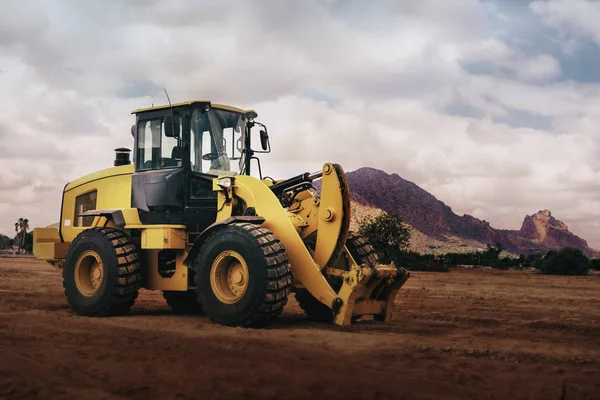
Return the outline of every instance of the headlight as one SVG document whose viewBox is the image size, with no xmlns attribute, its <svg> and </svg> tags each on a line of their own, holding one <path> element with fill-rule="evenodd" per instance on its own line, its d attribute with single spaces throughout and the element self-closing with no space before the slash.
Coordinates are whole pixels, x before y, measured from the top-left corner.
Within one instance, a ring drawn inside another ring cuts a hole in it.
<svg viewBox="0 0 600 400">
<path fill-rule="evenodd" d="M 232 178 L 228 177 L 224 177 L 216 180 L 216 184 L 223 189 L 226 189 L 231 188 L 233 183 Z"/>
</svg>

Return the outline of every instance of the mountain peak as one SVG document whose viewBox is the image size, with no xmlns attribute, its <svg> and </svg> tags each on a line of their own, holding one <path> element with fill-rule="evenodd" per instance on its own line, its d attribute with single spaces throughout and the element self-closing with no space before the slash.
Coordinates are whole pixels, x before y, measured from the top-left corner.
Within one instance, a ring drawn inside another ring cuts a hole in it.
<svg viewBox="0 0 600 400">
<path fill-rule="evenodd" d="M 546 209 L 542 210 L 540 210 L 532 216 L 535 218 L 535 217 L 542 218 L 548 218 L 552 217 L 551 212 L 550 210 Z"/>
<path fill-rule="evenodd" d="M 565 239 L 570 238 L 569 242 L 579 244 L 585 243 L 587 247 L 587 243 L 583 240 L 570 233 L 566 224 L 552 216 L 550 210 L 544 209 L 530 216 L 526 216 L 518 233 L 522 236 L 531 239 L 536 242 L 539 243 L 550 241 L 555 242 L 559 239 Z M 574 240 L 575 238 L 579 240 Z"/>
</svg>

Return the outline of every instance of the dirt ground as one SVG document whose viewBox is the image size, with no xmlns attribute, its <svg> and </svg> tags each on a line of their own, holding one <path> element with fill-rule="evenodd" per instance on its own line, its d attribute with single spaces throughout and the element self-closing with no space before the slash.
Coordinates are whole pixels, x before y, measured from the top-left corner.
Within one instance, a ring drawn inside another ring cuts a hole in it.
<svg viewBox="0 0 600 400">
<path fill-rule="evenodd" d="M 397 299 L 394 321 L 387 325 L 364 320 L 348 329 L 309 321 L 292 299 L 280 319 L 266 331 L 214 326 L 205 316 L 179 316 L 171 314 L 160 293 L 143 291 L 129 316 L 99 319 L 76 316 L 67 306 L 59 273 L 43 262 L 21 258 L 0 258 L 0 399 L 115 399 L 120 398 L 201 399 L 311 399 L 600 399 L 600 277 L 550 277 L 524 272 L 458 270 L 447 273 L 414 273 Z"/>
</svg>

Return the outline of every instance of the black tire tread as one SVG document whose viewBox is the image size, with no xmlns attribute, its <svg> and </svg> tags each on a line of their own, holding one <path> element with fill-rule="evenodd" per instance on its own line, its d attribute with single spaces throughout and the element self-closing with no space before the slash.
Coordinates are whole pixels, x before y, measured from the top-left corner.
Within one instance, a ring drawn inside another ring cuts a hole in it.
<svg viewBox="0 0 600 400">
<path fill-rule="evenodd" d="M 352 256 L 358 264 L 364 264 L 373 265 L 378 263 L 378 256 L 375 250 L 365 237 L 351 230 L 348 234 L 346 245 Z"/>
<path fill-rule="evenodd" d="M 85 312 L 81 315 L 92 316 L 109 316 L 125 314 L 131 307 L 134 303 L 138 295 L 138 291 L 141 286 L 142 276 L 140 261 L 136 245 L 133 242 L 125 233 L 117 229 L 111 228 L 92 228 L 82 232 L 72 241 L 69 247 L 69 251 L 77 245 L 77 244 L 90 230 L 99 232 L 111 246 L 115 257 L 117 261 L 117 268 L 116 275 L 117 277 L 115 295 L 104 306 L 99 312 Z M 73 307 L 73 301 L 63 279 L 63 288 L 69 304 Z"/>
<path fill-rule="evenodd" d="M 244 327 L 259 328 L 264 327 L 277 318 L 282 312 L 288 300 L 287 296 L 291 293 L 293 281 L 290 264 L 284 247 L 277 237 L 269 230 L 259 225 L 242 222 L 237 222 L 229 225 L 240 229 L 254 238 L 261 248 L 265 262 L 267 266 L 267 273 L 268 279 L 265 284 L 260 301 L 255 308 L 253 313 L 240 325 Z M 196 282 L 196 286 L 199 287 L 199 283 L 197 280 L 200 274 L 196 272 L 195 276 Z M 210 236 L 219 235 L 218 230 Z M 210 242 L 210 237 L 206 239 L 206 243 Z M 200 303 L 204 303 L 201 294 Z M 194 266 L 197 272 L 198 266 Z M 202 247 L 200 254 L 204 249 Z"/>
</svg>

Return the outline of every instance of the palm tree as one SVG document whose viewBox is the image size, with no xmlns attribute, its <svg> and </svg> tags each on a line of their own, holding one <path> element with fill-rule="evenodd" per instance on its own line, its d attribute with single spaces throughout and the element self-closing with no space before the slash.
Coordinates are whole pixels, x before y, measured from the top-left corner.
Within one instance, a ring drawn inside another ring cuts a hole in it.
<svg viewBox="0 0 600 400">
<path fill-rule="evenodd" d="M 21 240 L 21 246 L 20 246 L 23 250 L 25 247 L 25 242 L 27 234 L 27 230 L 29 229 L 28 220 L 29 219 L 19 219 L 22 220 L 21 227 L 21 235 L 22 233 Z"/>
<path fill-rule="evenodd" d="M 19 218 L 15 225 L 15 230 L 17 234 L 14 242 L 16 246 L 17 246 L 19 250 L 23 250 L 25 247 L 25 243 L 27 232 L 29 228 L 28 219 L 24 218 Z"/>
<path fill-rule="evenodd" d="M 21 248 L 22 240 L 21 235 L 22 237 L 21 229 L 23 221 L 23 218 L 19 218 L 17 222 L 15 223 L 15 227 L 16 235 L 14 243 L 17 247 L 19 249 Z"/>
</svg>

